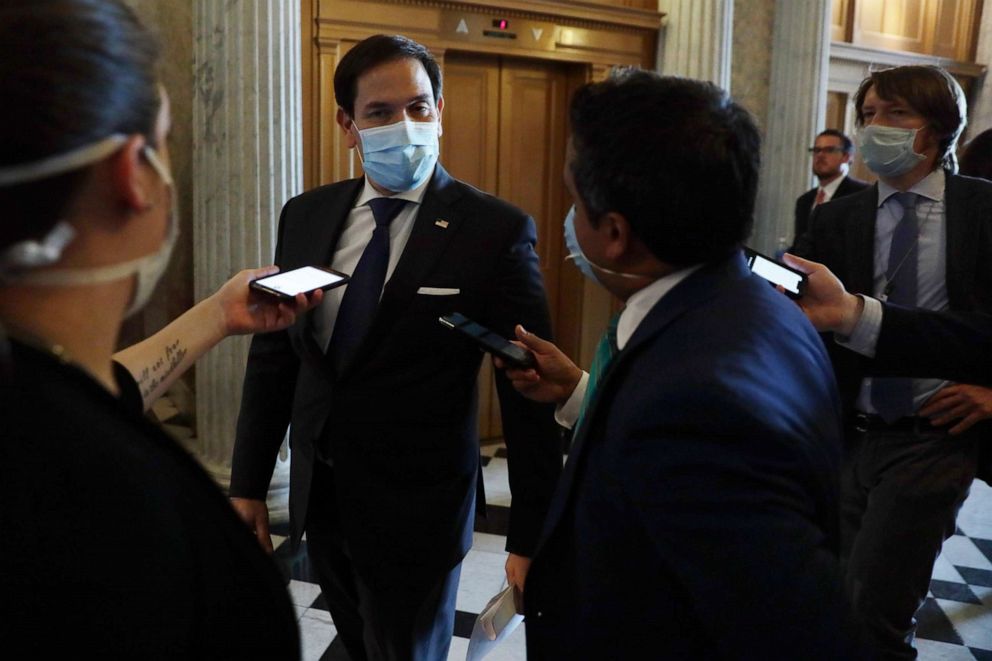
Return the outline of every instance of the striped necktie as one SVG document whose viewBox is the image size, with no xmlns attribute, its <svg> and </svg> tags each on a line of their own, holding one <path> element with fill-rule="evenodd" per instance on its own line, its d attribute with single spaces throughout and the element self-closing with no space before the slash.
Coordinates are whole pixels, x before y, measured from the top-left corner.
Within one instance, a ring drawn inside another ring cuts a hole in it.
<svg viewBox="0 0 992 661">
<path fill-rule="evenodd" d="M 610 320 L 606 330 L 598 342 L 590 370 L 590 375 L 578 418 L 573 429 L 576 434 L 580 428 L 592 404 L 601 379 L 606 372 L 613 359 L 619 352 L 617 341 L 617 328 L 621 313 L 617 312 Z"/>
</svg>

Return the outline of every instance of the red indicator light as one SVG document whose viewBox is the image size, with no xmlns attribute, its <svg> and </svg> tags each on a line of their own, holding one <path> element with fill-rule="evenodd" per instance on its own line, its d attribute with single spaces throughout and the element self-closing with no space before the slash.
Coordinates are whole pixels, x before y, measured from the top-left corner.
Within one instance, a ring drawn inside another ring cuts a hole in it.
<svg viewBox="0 0 992 661">
<path fill-rule="evenodd" d="M 507 30 L 509 27 L 509 21 L 506 19 L 493 19 L 492 26 L 500 30 Z"/>
</svg>

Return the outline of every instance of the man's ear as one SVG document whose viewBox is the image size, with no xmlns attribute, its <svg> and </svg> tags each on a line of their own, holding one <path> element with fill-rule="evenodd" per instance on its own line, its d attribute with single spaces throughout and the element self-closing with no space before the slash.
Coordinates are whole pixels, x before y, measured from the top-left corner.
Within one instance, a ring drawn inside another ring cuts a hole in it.
<svg viewBox="0 0 992 661">
<path fill-rule="evenodd" d="M 601 237 L 605 242 L 605 254 L 611 261 L 618 261 L 629 255 L 633 238 L 632 229 L 625 216 L 617 212 L 611 211 L 603 215 L 600 220 L 598 230 L 602 233 Z"/>
<path fill-rule="evenodd" d="M 339 107 L 336 114 L 336 122 L 338 123 L 345 135 L 346 145 L 350 149 L 354 148 L 358 146 L 358 142 L 352 129 L 354 125 L 353 119 L 344 111 L 344 109 Z"/>
<path fill-rule="evenodd" d="M 146 210 L 151 203 L 151 185 L 146 168 L 142 167 L 142 150 L 146 143 L 145 138 L 139 135 L 134 135 L 129 138 L 125 144 L 113 157 L 111 164 L 112 184 L 114 191 L 124 208 L 130 212 L 140 212 Z"/>
</svg>

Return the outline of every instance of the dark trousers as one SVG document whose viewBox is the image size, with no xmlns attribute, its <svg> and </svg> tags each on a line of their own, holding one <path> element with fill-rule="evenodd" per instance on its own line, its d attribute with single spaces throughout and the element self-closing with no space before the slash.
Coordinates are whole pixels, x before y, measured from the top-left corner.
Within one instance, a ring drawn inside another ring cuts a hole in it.
<svg viewBox="0 0 992 661">
<path fill-rule="evenodd" d="M 309 557 L 339 636 L 353 661 L 434 661 L 447 658 L 454 627 L 455 603 L 461 565 L 436 576 L 402 576 L 384 588 L 371 586 L 355 569 L 347 543 L 341 533 L 334 493 L 333 470 L 318 461 L 314 468 L 307 522 L 307 545 Z"/>
<path fill-rule="evenodd" d="M 928 593 L 933 564 L 945 539 L 954 533 L 956 516 L 976 474 L 977 446 L 975 435 L 968 432 L 959 436 L 950 436 L 942 429 L 934 429 L 925 421 L 903 422 L 894 426 L 877 426 L 864 431 L 853 429 L 848 432 L 849 451 L 842 476 L 841 495 L 842 560 L 845 564 L 845 584 L 856 615 L 861 621 L 880 659 L 916 659 L 912 644 L 916 627 L 914 615 Z"/>
</svg>

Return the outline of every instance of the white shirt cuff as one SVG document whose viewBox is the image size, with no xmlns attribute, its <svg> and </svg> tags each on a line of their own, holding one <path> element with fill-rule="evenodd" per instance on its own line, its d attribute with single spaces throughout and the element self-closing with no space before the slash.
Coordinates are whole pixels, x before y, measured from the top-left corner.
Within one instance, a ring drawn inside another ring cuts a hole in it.
<svg viewBox="0 0 992 661">
<path fill-rule="evenodd" d="M 863 296 L 864 304 L 862 314 L 850 336 L 844 337 L 835 334 L 835 341 L 839 344 L 862 355 L 872 358 L 874 357 L 882 323 L 883 311 L 882 303 L 877 299 L 871 297 Z"/>
<path fill-rule="evenodd" d="M 581 378 L 567 401 L 562 405 L 556 406 L 555 419 L 558 424 L 568 429 L 572 429 L 579 417 L 589 380 L 589 374 L 583 370 Z"/>
</svg>

